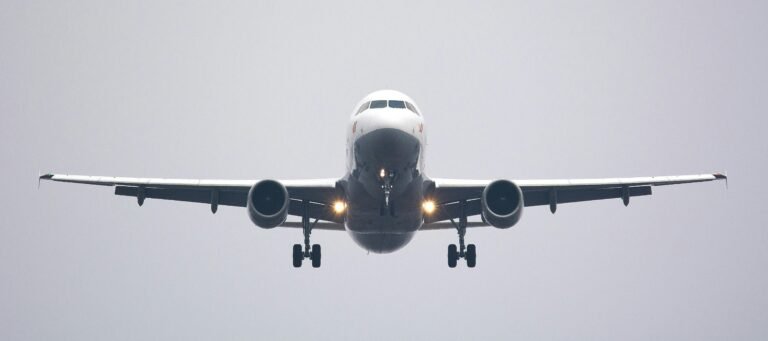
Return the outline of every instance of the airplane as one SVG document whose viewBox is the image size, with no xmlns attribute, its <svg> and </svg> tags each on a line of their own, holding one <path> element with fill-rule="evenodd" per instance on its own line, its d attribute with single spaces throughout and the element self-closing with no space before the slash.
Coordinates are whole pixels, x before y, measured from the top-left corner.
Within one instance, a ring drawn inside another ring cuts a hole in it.
<svg viewBox="0 0 768 341">
<path fill-rule="evenodd" d="M 354 108 L 347 127 L 346 150 L 346 174 L 338 179 L 278 180 L 213 180 L 138 178 L 49 174 L 41 175 L 38 179 L 83 184 L 112 186 L 116 195 L 135 197 L 140 207 L 147 198 L 201 203 L 209 205 L 212 212 L 216 213 L 219 205 L 245 207 L 252 222 L 260 228 L 290 227 L 302 229 L 305 243 L 292 245 L 292 267 L 301 267 L 304 260 L 308 258 L 315 269 L 321 266 L 321 246 L 310 242 L 312 230 L 346 231 L 359 246 L 373 253 L 391 253 L 406 246 L 419 230 L 452 229 L 458 232 L 458 244 L 449 244 L 447 253 L 448 267 L 455 268 L 459 259 L 464 259 L 468 268 L 476 267 L 477 252 L 475 244 L 465 244 L 466 228 L 488 226 L 505 230 L 517 224 L 525 207 L 547 205 L 554 215 L 559 204 L 608 199 L 621 199 L 626 207 L 631 197 L 651 195 L 653 186 L 727 180 L 727 176 L 720 173 L 693 175 L 595 179 L 548 180 L 466 180 L 430 178 L 425 173 L 426 128 L 423 113 L 410 97 L 395 90 L 378 90 L 364 97 Z M 288 215 L 302 218 L 300 222 L 287 220 Z M 469 217 L 480 216 L 480 221 L 468 221 Z"/>
</svg>

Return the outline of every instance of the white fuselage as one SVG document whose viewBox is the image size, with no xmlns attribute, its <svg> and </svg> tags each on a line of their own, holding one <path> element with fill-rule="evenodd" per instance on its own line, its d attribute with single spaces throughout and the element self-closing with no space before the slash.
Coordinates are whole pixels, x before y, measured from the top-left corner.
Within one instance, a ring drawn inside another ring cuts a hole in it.
<svg viewBox="0 0 768 341">
<path fill-rule="evenodd" d="M 423 118 L 413 101 L 405 95 L 396 91 L 385 90 L 375 92 L 365 97 L 355 108 L 348 127 L 346 152 L 348 173 L 345 178 L 348 207 L 346 227 L 355 241 L 363 247 L 374 252 L 392 252 L 406 245 L 423 223 L 422 209 L 424 174 L 424 152 L 426 145 L 426 134 Z"/>
</svg>

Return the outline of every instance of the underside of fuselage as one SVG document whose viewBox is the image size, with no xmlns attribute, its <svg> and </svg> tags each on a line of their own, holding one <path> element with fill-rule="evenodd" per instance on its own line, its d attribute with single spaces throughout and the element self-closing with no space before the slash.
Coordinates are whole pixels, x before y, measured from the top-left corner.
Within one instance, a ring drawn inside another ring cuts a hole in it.
<svg viewBox="0 0 768 341">
<path fill-rule="evenodd" d="M 382 128 L 365 134 L 357 139 L 354 144 L 355 169 L 347 176 L 347 187 L 348 205 L 346 227 L 351 236 L 361 247 L 376 253 L 387 253 L 395 251 L 405 246 L 422 224 L 423 218 L 421 207 L 424 179 L 418 167 L 422 147 L 420 141 L 412 135 L 396 128 Z"/>
</svg>

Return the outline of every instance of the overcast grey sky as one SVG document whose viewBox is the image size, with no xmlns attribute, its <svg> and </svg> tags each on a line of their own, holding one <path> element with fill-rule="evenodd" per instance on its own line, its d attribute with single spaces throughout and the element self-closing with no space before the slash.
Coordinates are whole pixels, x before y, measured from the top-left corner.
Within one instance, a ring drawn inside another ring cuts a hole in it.
<svg viewBox="0 0 768 341">
<path fill-rule="evenodd" d="M 765 218 L 768 90 L 768 6 L 765 1 L 616 2 L 364 2 L 158 1 L 1 1 L 0 6 L 0 171 L 3 191 L 0 201 L 0 340 L 292 339 L 623 339 L 768 339 L 768 235 Z M 368 92 L 391 87 L 411 95 L 424 111 L 429 135 L 427 174 L 438 178 L 563 178 L 692 174 L 729 170 L 730 184 L 708 183 L 655 189 L 653 197 L 635 198 L 627 209 L 617 200 L 561 206 L 553 217 L 546 208 L 529 208 L 515 229 L 471 229 L 467 240 L 478 245 L 478 268 L 446 267 L 446 245 L 456 242 L 455 231 L 420 232 L 407 248 L 390 255 L 368 255 L 344 233 L 317 231 L 312 240 L 323 245 L 323 268 L 291 268 L 290 247 L 302 239 L 299 230 L 262 230 L 252 225 L 243 209 L 224 207 L 214 216 L 205 205 L 148 200 L 140 209 L 133 200 L 114 196 L 109 188 L 47 183 L 36 191 L 37 169 L 75 174 L 203 178 L 302 178 L 343 176 L 345 124 L 354 104 Z"/>
</svg>

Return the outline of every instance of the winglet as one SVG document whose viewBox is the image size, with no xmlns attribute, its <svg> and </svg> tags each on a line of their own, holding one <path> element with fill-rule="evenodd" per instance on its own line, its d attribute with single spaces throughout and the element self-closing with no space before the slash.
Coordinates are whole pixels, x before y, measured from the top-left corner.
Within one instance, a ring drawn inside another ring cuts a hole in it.
<svg viewBox="0 0 768 341">
<path fill-rule="evenodd" d="M 723 173 L 715 173 L 712 175 L 716 178 L 715 179 L 721 180 L 719 179 L 725 180 L 726 189 L 728 189 L 728 180 L 727 171 Z"/>
<path fill-rule="evenodd" d="M 38 189 L 39 189 L 41 181 L 42 180 L 50 180 L 53 178 L 54 174 L 49 173 L 41 175 L 40 174 L 39 170 L 38 172 Z"/>
</svg>

